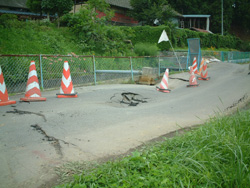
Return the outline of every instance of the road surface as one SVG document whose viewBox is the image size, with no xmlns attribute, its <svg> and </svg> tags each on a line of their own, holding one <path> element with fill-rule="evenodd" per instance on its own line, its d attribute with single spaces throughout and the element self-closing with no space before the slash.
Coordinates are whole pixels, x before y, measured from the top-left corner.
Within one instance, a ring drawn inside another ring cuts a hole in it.
<svg viewBox="0 0 250 188">
<path fill-rule="evenodd" d="M 250 90 L 250 77 L 247 64 L 241 65 L 218 62 L 213 62 L 208 64 L 208 75 L 212 78 L 208 81 L 198 81 L 200 87 L 190 88 L 185 87 L 190 83 L 175 78 L 189 79 L 189 72 L 171 75 L 169 79 L 169 87 L 172 91 L 168 93 L 163 93 L 156 91 L 155 86 L 139 85 L 128 85 L 124 84 L 75 87 L 79 98 L 63 99 L 56 98 L 57 90 L 42 92 L 42 96 L 47 98 L 47 102 L 36 102 L 26 103 L 19 100 L 24 94 L 10 96 L 10 100 L 18 100 L 16 105 L 0 107 L 0 187 L 24 187 L 28 188 L 45 187 L 47 181 L 54 177 L 54 168 L 68 161 L 88 161 L 126 153 L 129 149 L 134 148 L 150 140 L 182 128 L 200 124 L 220 113 L 228 113 L 236 108 L 249 102 Z M 127 101 L 133 97 L 132 104 Z"/>
</svg>

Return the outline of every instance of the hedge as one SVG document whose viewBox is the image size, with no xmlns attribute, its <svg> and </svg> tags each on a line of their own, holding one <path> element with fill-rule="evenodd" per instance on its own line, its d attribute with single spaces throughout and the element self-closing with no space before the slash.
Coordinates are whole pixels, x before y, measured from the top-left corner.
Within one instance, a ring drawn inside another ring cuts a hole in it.
<svg viewBox="0 0 250 188">
<path fill-rule="evenodd" d="M 200 38 L 202 48 L 209 48 L 213 47 L 218 48 L 224 48 L 239 49 L 243 42 L 238 38 L 234 36 L 230 35 L 226 35 L 222 36 L 218 34 L 203 33 L 189 30 L 190 29 L 171 29 L 167 26 L 160 26 L 156 27 L 148 26 L 138 26 L 134 27 L 130 27 L 130 33 L 132 29 L 133 34 L 133 38 L 131 39 L 133 44 L 134 45 L 138 43 L 147 43 L 156 44 L 160 50 L 169 50 L 170 48 L 170 44 L 168 43 L 163 43 L 157 44 L 161 34 L 164 28 L 174 48 L 175 47 L 187 47 L 187 39 L 190 38 Z M 128 29 L 123 28 L 126 30 Z"/>
</svg>

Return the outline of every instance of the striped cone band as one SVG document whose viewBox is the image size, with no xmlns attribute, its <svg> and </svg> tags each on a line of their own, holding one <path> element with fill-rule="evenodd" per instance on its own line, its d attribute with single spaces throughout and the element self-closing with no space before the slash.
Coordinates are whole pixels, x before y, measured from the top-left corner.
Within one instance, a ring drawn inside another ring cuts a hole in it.
<svg viewBox="0 0 250 188">
<path fill-rule="evenodd" d="M 201 76 L 203 78 L 207 78 L 208 73 L 207 70 L 207 62 L 205 61 L 202 69 Z"/>
<path fill-rule="evenodd" d="M 10 105 L 12 104 L 16 104 L 16 101 L 13 101 L 9 100 L 8 93 L 4 80 L 4 79 L 3 75 L 2 70 L 0 65 L 0 106 Z"/>
<path fill-rule="evenodd" d="M 196 57 L 194 57 L 193 64 L 192 65 L 194 73 L 197 74 L 198 72 L 197 68 L 197 64 Z"/>
<path fill-rule="evenodd" d="M 191 76 L 190 74 L 189 84 L 192 85 L 197 85 L 197 82 L 194 72 L 192 65 L 190 68 L 190 72 Z"/>
<path fill-rule="evenodd" d="M 31 61 L 29 71 L 27 84 L 26 89 L 25 97 L 41 97 L 41 94 L 38 80 L 36 68 L 35 63 L 34 61 Z"/>
<path fill-rule="evenodd" d="M 69 61 L 65 61 L 64 63 L 64 67 L 62 77 L 61 85 L 60 90 L 60 94 L 73 94 L 74 92 L 73 84 L 72 81 L 70 73 L 70 68 L 68 62 Z"/>
<path fill-rule="evenodd" d="M 202 71 L 204 63 L 204 58 L 202 58 L 202 59 L 199 70 L 198 74 L 200 75 Z"/>
<path fill-rule="evenodd" d="M 166 69 L 165 73 L 162 79 L 160 86 L 161 89 L 168 89 L 168 81 L 169 69 Z"/>
<path fill-rule="evenodd" d="M 0 101 L 8 101 L 9 100 L 8 95 L 8 94 L 4 80 L 3 73 L 2 74 L 1 65 L 0 67 Z"/>
</svg>

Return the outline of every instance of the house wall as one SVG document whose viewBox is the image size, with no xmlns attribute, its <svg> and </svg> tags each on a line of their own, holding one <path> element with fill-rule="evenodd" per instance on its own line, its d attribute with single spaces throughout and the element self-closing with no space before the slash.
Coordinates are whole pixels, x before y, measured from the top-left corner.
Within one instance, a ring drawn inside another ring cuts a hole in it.
<svg viewBox="0 0 250 188">
<path fill-rule="evenodd" d="M 114 10 L 115 14 L 113 18 L 111 20 L 114 24 L 119 25 L 138 25 L 138 21 L 134 20 L 133 18 L 126 15 L 126 9 L 121 8 L 117 7 L 111 6 L 112 10 Z M 97 10 L 96 12 L 98 13 L 98 17 L 100 18 L 106 15 L 104 13 Z"/>
</svg>

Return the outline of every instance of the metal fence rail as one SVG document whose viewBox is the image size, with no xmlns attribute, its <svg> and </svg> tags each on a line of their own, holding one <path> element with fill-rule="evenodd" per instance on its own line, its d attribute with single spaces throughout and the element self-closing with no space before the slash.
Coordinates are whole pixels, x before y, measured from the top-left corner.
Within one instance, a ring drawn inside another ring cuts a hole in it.
<svg viewBox="0 0 250 188">
<path fill-rule="evenodd" d="M 68 55 L 0 55 L 0 64 L 3 73 L 6 86 L 9 93 L 14 93 L 25 92 L 28 77 L 30 62 L 35 61 L 37 73 L 41 89 L 59 88 L 61 84 L 63 65 L 64 61 L 69 61 L 70 71 L 74 86 L 78 85 L 93 84 L 109 80 L 122 79 L 122 80 L 129 79 L 134 81 L 134 76 L 141 75 L 143 67 L 148 67 L 157 68 L 159 71 L 159 75 L 164 72 L 167 67 L 173 70 L 177 70 L 186 69 L 187 57 L 187 52 L 183 51 L 181 52 L 176 52 L 179 62 L 172 52 L 164 52 L 161 56 L 149 57 L 111 57 L 89 56 L 79 56 L 74 54 Z M 214 57 L 222 61 L 226 61 L 236 63 L 250 62 L 250 52 L 226 52 L 202 51 L 202 57 L 210 56 Z M 180 61 L 181 69 L 179 63 Z"/>
</svg>

